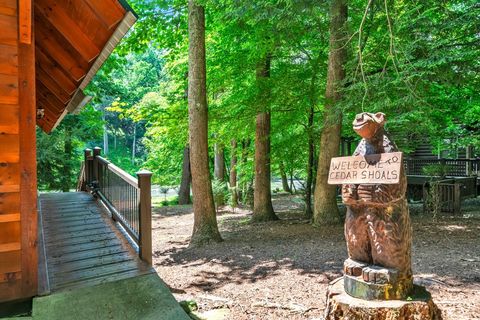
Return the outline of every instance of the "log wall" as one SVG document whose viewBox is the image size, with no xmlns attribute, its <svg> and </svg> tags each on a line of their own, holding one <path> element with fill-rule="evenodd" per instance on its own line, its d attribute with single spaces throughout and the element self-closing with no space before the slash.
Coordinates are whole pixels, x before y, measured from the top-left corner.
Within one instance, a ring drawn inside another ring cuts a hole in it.
<svg viewBox="0 0 480 320">
<path fill-rule="evenodd" d="M 23 41 L 19 42 L 19 24 L 23 30 L 32 31 L 31 18 L 31 11 L 24 11 L 32 0 L 0 0 L 0 163 L 0 302 L 34 296 L 37 291 L 37 243 L 36 172 L 35 123 L 36 119 L 35 94 L 35 74 L 34 47 L 31 34 L 22 31 Z M 22 21 L 20 25 L 19 21 L 19 15 Z"/>
</svg>

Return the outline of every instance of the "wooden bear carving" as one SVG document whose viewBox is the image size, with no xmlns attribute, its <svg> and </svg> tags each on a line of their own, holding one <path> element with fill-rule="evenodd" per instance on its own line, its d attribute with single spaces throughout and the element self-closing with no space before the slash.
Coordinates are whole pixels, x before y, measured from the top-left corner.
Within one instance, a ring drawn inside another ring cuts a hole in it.
<svg viewBox="0 0 480 320">
<path fill-rule="evenodd" d="M 412 289 L 411 248 L 412 231 L 407 203 L 405 196 L 407 184 L 405 174 L 402 166 L 399 184 L 378 184 L 358 185 L 346 184 L 342 186 L 342 198 L 347 207 L 345 226 L 345 234 L 349 257 L 345 262 L 344 268 L 345 276 L 344 282 L 346 292 L 357 297 L 371 300 L 376 299 L 405 299 Z M 353 123 L 353 129 L 363 138 L 354 152 L 354 156 L 395 152 L 399 151 L 394 143 L 384 133 L 385 114 L 381 113 L 362 113 L 357 115 Z"/>
</svg>

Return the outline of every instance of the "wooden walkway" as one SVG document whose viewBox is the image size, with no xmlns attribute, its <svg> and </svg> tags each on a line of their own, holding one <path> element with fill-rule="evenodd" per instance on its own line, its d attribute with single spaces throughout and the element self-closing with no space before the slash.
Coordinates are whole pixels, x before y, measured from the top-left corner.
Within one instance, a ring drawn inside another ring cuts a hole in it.
<svg viewBox="0 0 480 320">
<path fill-rule="evenodd" d="M 41 194 L 39 198 L 39 235 L 40 247 L 39 262 L 39 289 L 42 295 L 62 290 L 95 285 L 102 283 L 115 281 L 153 272 L 152 268 L 142 261 L 105 211 L 90 194 L 82 192 L 75 192 L 71 193 L 57 193 Z"/>
</svg>

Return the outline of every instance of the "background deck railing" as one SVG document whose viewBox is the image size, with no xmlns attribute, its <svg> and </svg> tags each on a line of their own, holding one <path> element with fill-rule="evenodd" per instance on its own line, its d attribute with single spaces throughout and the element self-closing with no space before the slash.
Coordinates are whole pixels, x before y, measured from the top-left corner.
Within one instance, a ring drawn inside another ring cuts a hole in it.
<svg viewBox="0 0 480 320">
<path fill-rule="evenodd" d="M 404 165 L 406 170 L 406 174 L 409 175 L 423 176 L 426 175 L 424 169 L 434 165 L 443 167 L 444 172 L 446 176 L 463 177 L 467 177 L 480 174 L 480 159 L 404 159 Z"/>
<path fill-rule="evenodd" d="M 138 246 L 140 258 L 152 265 L 151 215 L 151 172 L 144 170 L 137 172 L 137 178 L 135 178 L 120 168 L 101 156 L 101 149 L 97 147 L 92 150 L 87 148 L 84 152 L 84 172 L 83 177 L 85 180 L 85 187 L 99 197 L 103 204 L 107 207 L 111 214 L 113 219 L 119 223 Z"/>
<path fill-rule="evenodd" d="M 461 203 L 463 199 L 475 197 L 477 196 L 477 177 L 464 177 L 458 178 L 439 180 L 425 183 L 423 187 L 424 211 L 432 211 L 432 206 L 434 201 L 438 202 L 439 211 L 448 213 L 459 214 L 461 210 Z M 432 199 L 432 196 L 436 198 L 438 199 Z M 425 200 L 429 198 L 429 202 Z"/>
</svg>

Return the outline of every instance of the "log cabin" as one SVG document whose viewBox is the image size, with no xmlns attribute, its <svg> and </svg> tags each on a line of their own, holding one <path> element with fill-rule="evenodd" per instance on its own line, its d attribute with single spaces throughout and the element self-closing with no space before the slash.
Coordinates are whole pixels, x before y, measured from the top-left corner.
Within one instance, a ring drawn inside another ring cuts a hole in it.
<svg viewBox="0 0 480 320">
<path fill-rule="evenodd" d="M 39 238 L 37 197 L 36 160 L 36 125 L 48 133 L 56 127 L 67 113 L 74 112 L 83 106 L 87 99 L 83 91 L 109 55 L 136 20 L 136 16 L 127 3 L 121 0 L 0 0 L 0 302 L 31 298 L 39 293 Z"/>
</svg>

